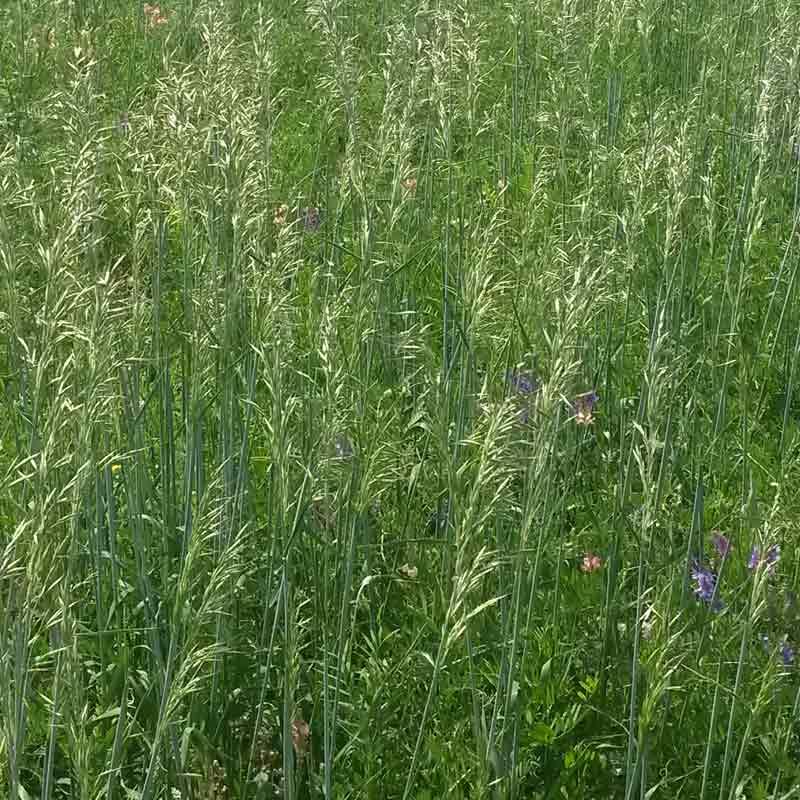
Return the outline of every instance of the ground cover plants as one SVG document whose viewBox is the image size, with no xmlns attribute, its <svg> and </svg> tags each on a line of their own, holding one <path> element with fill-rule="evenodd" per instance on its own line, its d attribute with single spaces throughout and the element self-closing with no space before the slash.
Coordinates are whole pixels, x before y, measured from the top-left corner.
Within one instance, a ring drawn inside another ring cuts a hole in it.
<svg viewBox="0 0 800 800">
<path fill-rule="evenodd" d="M 160 6 L 109 0 L 14 0 L 0 7 L 0 792 L 14 800 L 226 798 L 637 798 L 790 799 L 800 788 L 797 562 L 800 501 L 798 242 L 800 175 L 800 5 L 762 0 L 418 0 L 165 0 Z"/>
</svg>

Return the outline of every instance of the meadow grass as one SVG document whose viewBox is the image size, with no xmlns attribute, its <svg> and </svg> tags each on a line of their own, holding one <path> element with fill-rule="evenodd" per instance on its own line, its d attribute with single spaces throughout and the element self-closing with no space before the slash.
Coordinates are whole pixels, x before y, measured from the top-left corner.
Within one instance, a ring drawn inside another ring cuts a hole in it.
<svg viewBox="0 0 800 800">
<path fill-rule="evenodd" d="M 800 521 L 800 252 L 800 6 L 790 2 L 706 0 L 417 0 L 167 0 L 158 7 L 114 0 L 15 0 L 0 8 L 0 795 L 18 800 L 398 798 L 779 800 L 800 795 L 798 536 Z"/>
</svg>

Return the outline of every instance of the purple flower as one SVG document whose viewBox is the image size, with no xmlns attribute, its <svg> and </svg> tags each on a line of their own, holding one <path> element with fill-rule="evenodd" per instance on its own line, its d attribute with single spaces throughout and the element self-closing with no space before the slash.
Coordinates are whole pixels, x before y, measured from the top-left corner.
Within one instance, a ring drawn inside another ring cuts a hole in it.
<svg viewBox="0 0 800 800">
<path fill-rule="evenodd" d="M 716 584 L 716 576 L 711 570 L 703 566 L 698 562 L 694 562 L 692 566 L 691 575 L 696 584 L 694 591 L 697 597 L 705 602 L 710 602 L 713 597 Z"/>
<path fill-rule="evenodd" d="M 691 576 L 695 583 L 694 593 L 697 598 L 710 606 L 712 610 L 716 611 L 721 610 L 723 603 L 715 596 L 715 592 L 717 585 L 717 576 L 712 570 L 704 566 L 697 561 L 694 561 L 691 568 Z"/>
<path fill-rule="evenodd" d="M 793 647 L 788 643 L 788 639 L 785 635 L 778 650 L 784 666 L 790 666 L 794 663 L 795 657 L 795 653 Z M 767 634 L 762 634 L 760 637 L 764 651 L 769 655 L 775 653 L 772 650 L 771 644 Z"/>
<path fill-rule="evenodd" d="M 599 400 L 599 397 L 593 389 L 592 391 L 579 395 L 575 400 L 572 406 L 575 413 L 574 418 L 577 424 L 582 425 L 589 425 L 593 423 L 594 419 L 594 409 L 596 404 Z"/>
<path fill-rule="evenodd" d="M 720 557 L 724 559 L 730 553 L 731 545 L 729 538 L 720 532 L 716 530 L 712 535 L 712 541 L 713 545 Z"/>
<path fill-rule="evenodd" d="M 758 548 L 753 546 L 747 565 L 751 572 L 755 570 L 763 563 L 768 574 L 772 573 L 780 557 L 780 547 L 776 543 L 768 547 L 764 556 L 762 557 Z"/>
<path fill-rule="evenodd" d="M 512 389 L 516 392 L 523 395 L 529 395 L 538 391 L 539 387 L 539 383 L 537 379 L 529 373 L 521 372 L 514 370 L 509 370 L 506 374 L 506 379 Z"/>
<path fill-rule="evenodd" d="M 530 373 L 514 370 L 507 371 L 506 380 L 513 392 L 517 394 L 520 398 L 528 398 L 538 392 L 540 385 L 536 377 Z M 519 410 L 518 419 L 521 424 L 527 424 L 529 417 L 529 409 L 526 405 Z"/>
</svg>

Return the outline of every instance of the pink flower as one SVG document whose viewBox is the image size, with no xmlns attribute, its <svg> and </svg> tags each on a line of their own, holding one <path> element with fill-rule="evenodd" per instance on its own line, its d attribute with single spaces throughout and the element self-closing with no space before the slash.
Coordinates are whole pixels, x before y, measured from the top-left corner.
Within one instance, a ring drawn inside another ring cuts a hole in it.
<svg viewBox="0 0 800 800">
<path fill-rule="evenodd" d="M 603 562 L 601 557 L 595 554 L 590 551 L 585 554 L 580 565 L 580 569 L 585 573 L 590 574 L 601 569 Z"/>
</svg>

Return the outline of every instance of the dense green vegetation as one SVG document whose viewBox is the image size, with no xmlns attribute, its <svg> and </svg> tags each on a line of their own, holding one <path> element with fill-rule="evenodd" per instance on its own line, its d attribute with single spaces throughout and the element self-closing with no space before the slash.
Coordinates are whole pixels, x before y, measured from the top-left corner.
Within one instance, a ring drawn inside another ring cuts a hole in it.
<svg viewBox="0 0 800 800">
<path fill-rule="evenodd" d="M 800 787 L 798 545 L 800 518 L 800 252 L 800 4 L 706 0 L 394 0 L 166 0 L 160 7 L 110 0 L 16 0 L 0 7 L 0 792 L 15 800 L 154 800 L 232 798 L 759 799 L 795 798 Z"/>
</svg>

